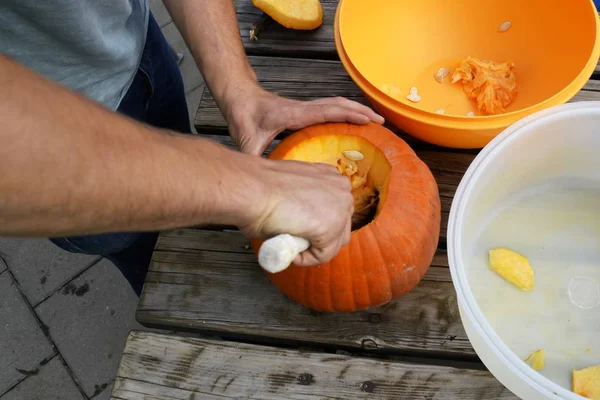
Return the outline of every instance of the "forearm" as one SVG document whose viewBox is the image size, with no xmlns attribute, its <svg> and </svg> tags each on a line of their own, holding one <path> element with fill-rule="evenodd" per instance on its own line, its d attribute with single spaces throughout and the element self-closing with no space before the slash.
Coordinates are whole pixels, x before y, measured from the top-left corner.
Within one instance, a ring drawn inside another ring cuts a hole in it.
<svg viewBox="0 0 600 400">
<path fill-rule="evenodd" d="M 244 209 L 241 198 L 257 191 L 255 176 L 260 168 L 261 160 L 245 156 L 212 142 L 188 135 L 177 135 L 153 129 L 110 111 L 45 79 L 0 55 L 0 122 L 0 235 L 41 235 L 46 236 L 95 233 L 112 231 L 157 230 L 204 223 L 236 224 L 242 217 L 237 210 Z"/>
<path fill-rule="evenodd" d="M 240 37 L 233 0 L 162 0 L 167 8 L 188 46 L 222 112 L 226 106 L 228 99 L 239 95 L 248 88 L 257 85 L 256 76 L 248 62 Z"/>
</svg>

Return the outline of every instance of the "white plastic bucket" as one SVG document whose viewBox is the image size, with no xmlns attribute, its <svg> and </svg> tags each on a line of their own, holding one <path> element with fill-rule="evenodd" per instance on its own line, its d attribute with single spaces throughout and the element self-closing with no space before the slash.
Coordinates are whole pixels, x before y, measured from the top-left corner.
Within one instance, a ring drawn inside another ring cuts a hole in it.
<svg viewBox="0 0 600 400">
<path fill-rule="evenodd" d="M 468 169 L 459 186 L 451 208 L 448 229 L 448 258 L 462 321 L 472 346 L 491 373 L 512 392 L 524 399 L 584 399 L 570 391 L 572 370 L 600 364 L 600 102 L 579 102 L 551 108 L 527 117 L 505 130 L 481 151 Z M 488 250 L 493 247 L 506 247 L 528 257 L 535 272 L 536 287 L 533 292 L 521 292 L 492 271 L 487 264 Z M 546 369 L 536 372 L 524 360 L 528 354 L 540 348 L 546 352 Z"/>
</svg>

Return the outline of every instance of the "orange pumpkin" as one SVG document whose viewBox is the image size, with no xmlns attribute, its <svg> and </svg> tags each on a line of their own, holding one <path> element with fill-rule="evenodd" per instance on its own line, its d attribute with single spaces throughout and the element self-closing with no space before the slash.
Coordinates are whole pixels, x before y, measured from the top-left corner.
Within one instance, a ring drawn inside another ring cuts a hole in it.
<svg viewBox="0 0 600 400">
<path fill-rule="evenodd" d="M 292 265 L 284 271 L 269 275 L 272 282 L 291 299 L 305 307 L 319 311 L 353 311 L 380 306 L 412 290 L 424 276 L 435 254 L 439 239 L 441 210 L 438 188 L 430 170 L 404 141 L 387 129 L 377 124 L 359 125 L 334 123 L 312 126 L 296 132 L 280 142 L 268 158 L 273 159 L 290 159 L 311 162 L 325 162 L 336 166 L 343 172 L 345 152 L 352 150 L 360 152 L 365 157 L 356 163 L 356 176 L 365 177 L 353 191 L 356 203 L 365 201 L 363 194 L 375 192 L 378 201 L 368 200 L 375 206 L 368 222 L 352 232 L 350 243 L 346 246 L 328 263 L 310 267 L 299 267 Z M 252 240 L 252 247 L 257 254 L 262 240 Z"/>
</svg>

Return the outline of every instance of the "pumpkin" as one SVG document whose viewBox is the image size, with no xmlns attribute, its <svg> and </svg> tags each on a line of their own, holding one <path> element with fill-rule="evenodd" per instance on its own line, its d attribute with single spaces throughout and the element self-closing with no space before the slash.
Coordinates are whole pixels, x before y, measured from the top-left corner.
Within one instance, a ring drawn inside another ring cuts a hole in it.
<svg viewBox="0 0 600 400">
<path fill-rule="evenodd" d="M 300 267 L 293 265 L 278 273 L 267 273 L 271 281 L 285 294 L 294 301 L 312 310 L 348 312 L 381 306 L 413 289 L 424 276 L 436 252 L 440 231 L 441 209 L 438 188 L 430 170 L 404 141 L 383 126 L 375 124 L 357 125 L 342 123 L 328 123 L 309 127 L 294 133 L 281 141 L 267 158 L 278 160 L 296 160 L 308 162 L 324 162 L 334 166 L 352 181 L 355 210 L 351 240 L 330 262 L 310 267 Z M 251 240 L 253 250 L 257 255 L 263 240 Z"/>
<path fill-rule="evenodd" d="M 253 5 L 263 11 L 263 14 L 257 23 L 253 24 L 250 30 L 250 39 L 257 40 L 259 31 L 265 30 L 272 20 L 287 28 L 297 30 L 312 30 L 321 26 L 323 22 L 323 9 L 320 0 L 252 0 Z"/>
</svg>

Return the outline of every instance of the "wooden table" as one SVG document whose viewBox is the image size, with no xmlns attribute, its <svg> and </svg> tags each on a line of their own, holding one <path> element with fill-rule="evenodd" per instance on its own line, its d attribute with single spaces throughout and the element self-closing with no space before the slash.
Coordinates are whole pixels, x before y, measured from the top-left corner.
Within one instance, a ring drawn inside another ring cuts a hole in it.
<svg viewBox="0 0 600 400">
<path fill-rule="evenodd" d="M 446 257 L 446 227 L 451 201 L 460 180 L 477 152 L 442 149 L 402 135 L 429 166 L 438 182 L 442 201 L 442 228 L 439 248 L 432 265 L 421 283 L 409 294 L 378 309 L 353 313 L 316 313 L 291 302 L 273 286 L 258 265 L 246 239 L 237 231 L 224 229 L 188 229 L 165 233 L 159 239 L 137 312 L 137 319 L 146 326 L 214 335 L 211 339 L 132 332 L 128 338 L 112 393 L 112 399 L 168 398 L 173 399 L 247 398 L 276 399 L 366 398 L 374 399 L 514 399 L 514 395 L 500 384 L 485 368 L 470 345 L 462 326 Z M 238 17 L 246 51 L 262 85 L 267 89 L 289 98 L 310 99 L 338 95 L 366 103 L 360 91 L 348 77 L 337 58 L 333 41 L 333 21 L 337 0 L 324 0 L 325 24 L 316 32 L 295 32 L 274 25 L 254 42 L 248 39 L 248 27 L 260 16 L 249 0 L 237 0 Z M 198 132 L 226 145 L 234 147 L 226 132 L 226 124 L 207 89 L 202 97 L 195 123 Z M 573 101 L 600 100 L 600 81 L 591 79 Z"/>
</svg>

